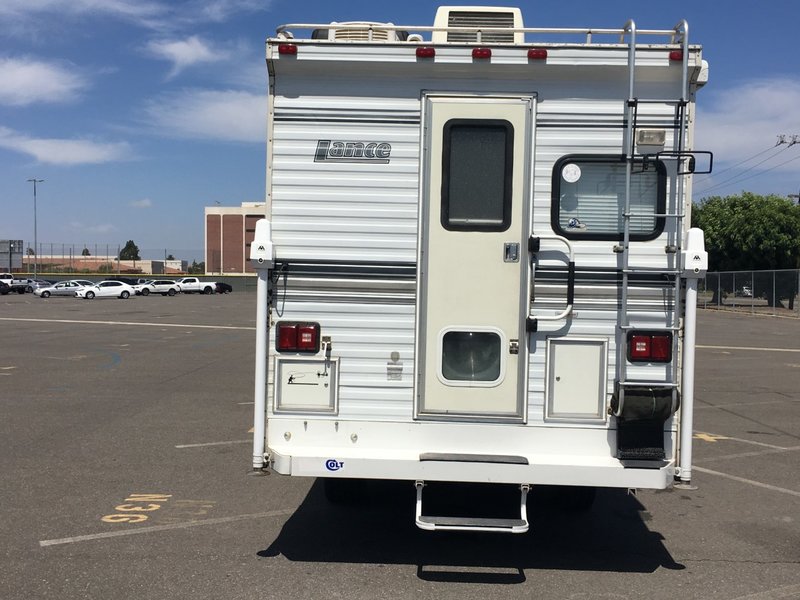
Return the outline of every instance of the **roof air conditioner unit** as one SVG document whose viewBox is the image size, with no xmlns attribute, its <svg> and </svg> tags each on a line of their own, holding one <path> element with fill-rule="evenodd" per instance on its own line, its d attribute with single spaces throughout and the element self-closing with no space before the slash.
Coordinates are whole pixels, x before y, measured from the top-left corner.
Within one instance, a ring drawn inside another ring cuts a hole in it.
<svg viewBox="0 0 800 600">
<path fill-rule="evenodd" d="M 438 8 L 434 22 L 434 28 L 457 27 L 482 28 L 499 28 L 520 29 L 524 27 L 520 8 L 504 7 L 458 6 L 444 6 Z M 476 31 L 454 31 L 433 31 L 432 36 L 433 43 L 463 43 L 478 42 L 478 36 Z M 481 32 L 480 43 L 512 43 L 519 44 L 524 43 L 524 32 Z"/>
<path fill-rule="evenodd" d="M 401 34 L 409 35 L 405 32 L 385 29 L 385 27 L 394 27 L 393 23 L 363 22 L 332 22 L 329 29 L 325 30 L 315 30 L 313 37 L 316 39 L 327 39 L 331 41 L 401 41 L 404 39 Z"/>
</svg>

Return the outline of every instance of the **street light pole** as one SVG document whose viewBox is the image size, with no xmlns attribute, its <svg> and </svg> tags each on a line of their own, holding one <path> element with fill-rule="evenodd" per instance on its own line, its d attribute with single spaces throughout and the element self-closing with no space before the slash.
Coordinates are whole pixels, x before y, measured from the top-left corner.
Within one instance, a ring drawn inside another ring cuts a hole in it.
<svg viewBox="0 0 800 600">
<path fill-rule="evenodd" d="M 37 221 L 36 201 L 37 199 L 37 184 L 45 181 L 42 179 L 31 178 L 26 181 L 33 183 L 34 214 L 34 279 L 37 279 L 38 248 Z"/>
</svg>

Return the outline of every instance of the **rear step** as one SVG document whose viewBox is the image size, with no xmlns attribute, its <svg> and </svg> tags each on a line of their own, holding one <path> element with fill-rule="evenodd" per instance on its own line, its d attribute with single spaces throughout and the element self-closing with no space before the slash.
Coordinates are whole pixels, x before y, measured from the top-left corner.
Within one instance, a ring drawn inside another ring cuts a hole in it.
<svg viewBox="0 0 800 600">
<path fill-rule="evenodd" d="M 515 533 L 526 533 L 529 529 L 529 524 L 527 516 L 527 495 L 531 486 L 525 484 L 520 485 L 520 519 L 481 518 L 475 517 L 428 516 L 422 514 L 422 491 L 426 484 L 422 481 L 416 481 L 416 509 L 415 522 L 418 527 L 425 530 L 450 531 L 473 531 Z"/>
</svg>

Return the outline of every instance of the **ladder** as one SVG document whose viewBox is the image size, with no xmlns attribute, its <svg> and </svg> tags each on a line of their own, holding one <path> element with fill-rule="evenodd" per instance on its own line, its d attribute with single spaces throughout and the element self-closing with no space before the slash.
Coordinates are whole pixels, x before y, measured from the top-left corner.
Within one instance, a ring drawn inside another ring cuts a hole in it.
<svg viewBox="0 0 800 600">
<path fill-rule="evenodd" d="M 688 86 L 689 64 L 688 26 L 686 21 L 679 22 L 673 30 L 671 43 L 680 45 L 682 53 L 680 94 L 678 98 L 638 98 L 635 91 L 637 58 L 636 27 L 634 21 L 628 21 L 623 30 L 620 41 L 628 40 L 628 95 L 625 106 L 625 131 L 623 142 L 626 167 L 624 207 L 622 213 L 623 235 L 622 244 L 614 248 L 621 256 L 622 274 L 621 303 L 619 323 L 620 337 L 617 347 L 617 362 L 619 371 L 618 398 L 615 415 L 619 416 L 623 413 L 626 388 L 635 387 L 671 388 L 673 413 L 678 407 L 678 333 L 680 329 L 681 274 L 680 262 L 685 213 L 685 184 L 683 175 L 694 171 L 694 154 L 685 150 L 686 138 L 688 132 L 687 107 L 689 103 L 689 90 Z M 672 335 L 672 359 L 668 381 L 629 380 L 626 350 L 627 334 L 633 327 L 630 322 L 629 307 L 629 291 L 631 275 L 648 274 L 671 277 L 674 281 L 673 308 L 670 321 L 663 326 L 663 331 Z M 663 158 L 673 158 L 676 162 L 676 188 L 672 207 L 666 203 L 664 212 L 646 215 L 665 220 L 665 227 L 669 232 L 668 224 L 674 224 L 674 238 L 665 249 L 667 256 L 665 268 L 653 268 L 631 267 L 630 247 L 631 239 L 631 218 L 645 215 L 633 213 L 631 199 L 632 178 L 636 175 L 634 165 L 641 164 L 643 169 L 647 169 L 649 161 Z M 672 150 L 646 155 L 636 153 L 639 107 L 646 104 L 670 105 L 675 107 L 674 130 Z M 691 164 L 687 170 L 682 169 L 683 162 L 688 160 Z"/>
</svg>

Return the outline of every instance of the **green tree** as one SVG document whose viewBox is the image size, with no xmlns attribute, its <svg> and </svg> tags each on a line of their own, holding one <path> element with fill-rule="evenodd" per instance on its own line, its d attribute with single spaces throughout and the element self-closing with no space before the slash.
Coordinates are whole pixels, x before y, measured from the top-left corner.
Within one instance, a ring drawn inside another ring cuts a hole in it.
<svg viewBox="0 0 800 600">
<path fill-rule="evenodd" d="M 722 197 L 717 196 L 706 198 L 693 208 L 691 224 L 704 230 L 706 247 L 709 253 L 709 271 L 797 269 L 800 264 L 800 208 L 787 198 L 774 195 L 763 196 L 743 191 L 741 195 Z M 787 283 L 775 291 L 778 297 L 789 298 L 791 309 L 796 291 L 795 278 L 786 278 Z M 765 292 L 771 304 L 777 299 L 772 298 L 772 289 L 769 285 Z"/>
<path fill-rule="evenodd" d="M 191 265 L 188 268 L 188 274 L 205 274 L 205 261 L 199 263 L 193 260 Z"/>
<path fill-rule="evenodd" d="M 743 192 L 740 196 L 716 197 L 707 198 L 693 208 L 692 225 L 704 229 L 706 248 L 709 252 L 709 270 L 746 270 L 797 269 L 800 253 L 800 208 L 786 198 L 774 195 L 764 196 Z"/>
<path fill-rule="evenodd" d="M 166 260 L 175 260 L 175 258 L 173 254 L 169 254 L 166 258 Z"/>
<path fill-rule="evenodd" d="M 138 247 L 133 240 L 128 240 L 124 247 L 120 252 L 119 257 L 120 260 L 141 260 Z"/>
<path fill-rule="evenodd" d="M 85 246 L 81 253 L 82 256 L 89 256 L 91 255 L 89 249 L 86 247 Z"/>
</svg>

